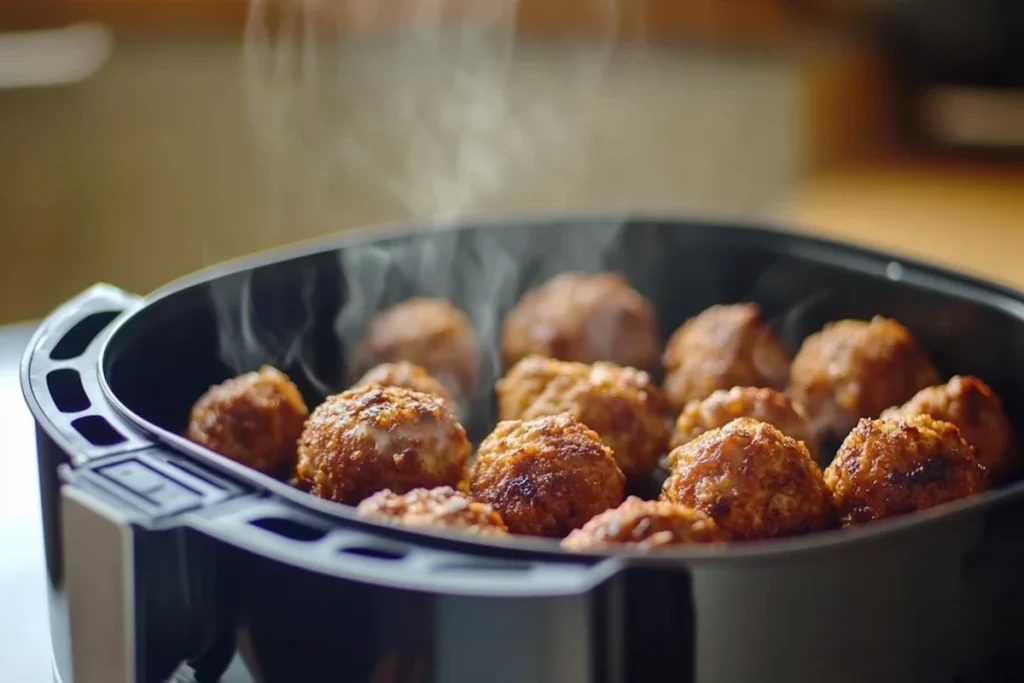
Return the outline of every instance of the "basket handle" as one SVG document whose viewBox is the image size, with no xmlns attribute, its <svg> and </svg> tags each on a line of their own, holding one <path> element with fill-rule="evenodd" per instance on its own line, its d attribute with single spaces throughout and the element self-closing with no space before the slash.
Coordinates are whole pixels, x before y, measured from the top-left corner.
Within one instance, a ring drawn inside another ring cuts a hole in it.
<svg viewBox="0 0 1024 683">
<path fill-rule="evenodd" d="M 99 380 L 99 353 L 116 320 L 124 313 L 133 310 L 141 304 L 142 298 L 107 284 L 97 284 L 64 303 L 41 323 L 26 348 L 21 365 L 21 381 L 24 398 L 34 417 L 57 447 L 67 455 L 75 467 L 102 457 L 147 447 L 152 441 L 117 415 L 103 395 Z"/>
</svg>

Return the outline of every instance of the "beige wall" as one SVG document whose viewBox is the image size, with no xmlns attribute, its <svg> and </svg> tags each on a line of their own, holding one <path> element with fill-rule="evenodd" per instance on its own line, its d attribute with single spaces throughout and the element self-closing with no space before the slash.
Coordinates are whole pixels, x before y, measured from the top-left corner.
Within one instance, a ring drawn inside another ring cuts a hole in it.
<svg viewBox="0 0 1024 683">
<path fill-rule="evenodd" d="M 450 67 L 406 45 L 401 53 L 382 45 L 326 47 L 318 54 L 318 86 L 295 91 L 287 124 L 267 115 L 284 116 L 279 108 L 261 109 L 262 118 L 247 120 L 241 46 L 232 39 L 121 39 L 104 70 L 87 82 L 61 88 L 0 92 L 0 286 L 0 320 L 37 317 L 93 281 L 104 280 L 142 292 L 189 271 L 223 259 L 332 231 L 454 207 L 460 188 L 475 187 L 482 192 L 464 208 L 469 212 L 527 208 L 644 207 L 736 213 L 757 212 L 774 203 L 797 176 L 808 155 L 798 131 L 805 127 L 801 62 L 791 57 L 709 55 L 691 51 L 619 51 L 608 61 L 600 79 L 594 77 L 595 54 L 568 47 L 523 47 L 503 73 L 507 102 L 488 94 L 476 118 L 465 119 L 470 103 L 481 101 L 473 72 L 453 81 Z M 419 197 L 411 206 L 383 188 L 385 177 Z M 398 77 L 416 85 L 404 101 L 394 100 L 391 85 Z M 260 77 L 262 102 L 295 79 L 272 82 Z M 446 159 L 438 171 L 426 172 L 432 154 Z M 464 119 L 446 132 L 437 123 L 452 116 Z M 412 132 L 431 131 L 433 148 Z M 497 173 L 493 159 L 513 159 Z M 356 159 L 372 161 L 373 171 Z"/>
</svg>

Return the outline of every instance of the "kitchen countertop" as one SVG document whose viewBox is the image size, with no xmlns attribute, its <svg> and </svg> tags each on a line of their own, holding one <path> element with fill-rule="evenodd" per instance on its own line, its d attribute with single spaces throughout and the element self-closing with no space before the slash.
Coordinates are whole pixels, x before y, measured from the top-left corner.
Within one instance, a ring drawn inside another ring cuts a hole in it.
<svg viewBox="0 0 1024 683">
<path fill-rule="evenodd" d="M 50 655 L 42 531 L 37 480 L 37 463 L 34 450 L 35 439 L 32 419 L 22 397 L 18 374 L 21 355 L 35 327 L 31 322 L 0 327 L 0 431 L 4 436 L 5 449 L 0 456 L 0 549 L 0 641 L 0 678 L 7 683 L 43 683 L 50 680 Z"/>
<path fill-rule="evenodd" d="M 857 166 L 846 166 L 818 174 L 794 187 L 777 212 L 783 222 L 820 234 L 863 243 L 929 261 L 1024 289 L 1024 164 L 1005 161 L 920 157 L 895 157 Z"/>
</svg>

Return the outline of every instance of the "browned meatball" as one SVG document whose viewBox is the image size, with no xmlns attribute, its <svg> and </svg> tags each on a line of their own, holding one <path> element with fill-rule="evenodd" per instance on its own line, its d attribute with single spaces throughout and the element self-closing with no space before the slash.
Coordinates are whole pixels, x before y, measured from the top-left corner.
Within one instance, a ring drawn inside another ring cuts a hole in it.
<svg viewBox="0 0 1024 683">
<path fill-rule="evenodd" d="M 750 303 L 713 306 L 687 321 L 671 335 L 661 360 L 666 372 L 664 387 L 669 401 L 677 413 L 691 401 L 704 399 L 716 390 L 744 386 L 765 387 L 783 389 L 789 374 L 790 355 L 784 345 L 764 321 L 759 306 Z"/>
<path fill-rule="evenodd" d="M 540 355 L 558 359 L 588 363 L 603 361 L 645 369 L 651 368 L 656 362 L 660 343 L 655 312 L 650 303 L 619 274 L 608 272 L 594 274 L 571 272 L 555 276 L 542 285 L 526 293 L 505 318 L 502 332 L 502 354 L 507 367 L 530 355 Z"/>
<path fill-rule="evenodd" d="M 699 509 L 710 515 L 735 540 L 750 540 L 792 535 L 821 530 L 829 526 L 832 520 L 831 501 L 820 470 L 802 443 L 785 435 L 773 426 L 750 418 L 737 418 L 723 427 L 709 431 L 673 451 L 671 472 L 662 489 L 661 499 Z"/>
<path fill-rule="evenodd" d="M 773 425 L 786 435 L 804 443 L 813 458 L 817 461 L 821 450 L 819 441 L 811 425 L 800 406 L 792 402 L 785 394 L 770 388 L 735 387 L 729 390 L 718 390 L 703 400 L 690 402 L 677 419 L 670 446 L 675 449 L 712 429 L 719 428 L 740 417 L 748 417 Z"/>
<path fill-rule="evenodd" d="M 469 492 L 474 499 L 490 504 L 499 512 L 511 533 L 553 537 L 562 537 L 597 514 L 620 503 L 623 499 L 625 478 L 607 447 L 602 444 L 597 434 L 567 413 L 525 421 L 502 421 L 480 445 L 470 479 Z"/>
<path fill-rule="evenodd" d="M 895 320 L 876 316 L 871 321 L 843 320 L 831 323 L 805 340 L 793 363 L 788 391 L 791 397 L 805 408 L 819 433 L 825 438 L 843 438 L 861 417 L 877 417 L 884 409 L 907 400 L 919 390 L 939 381 L 939 376 L 926 353 L 917 343 L 909 331 Z"/>
<path fill-rule="evenodd" d="M 360 387 L 371 384 L 401 387 L 423 393 L 434 395 L 449 401 L 450 396 L 444 385 L 434 378 L 423 367 L 407 361 L 399 361 L 391 363 L 383 363 L 374 367 L 353 384 L 353 388 Z"/>
<path fill-rule="evenodd" d="M 517 363 L 497 385 L 500 419 L 531 419 L 542 416 L 568 413 L 598 433 L 605 444 L 611 449 L 618 465 L 629 479 L 639 479 L 650 474 L 659 458 L 667 449 L 670 431 L 664 415 L 664 400 L 660 390 L 645 372 L 601 362 L 590 365 L 531 356 Z"/>
<path fill-rule="evenodd" d="M 414 489 L 458 485 L 470 450 L 469 439 L 445 400 L 438 397 L 398 387 L 369 385 L 328 397 L 310 416 L 299 442 L 298 484 L 315 495 L 339 502 L 354 505 L 376 492 L 386 489 L 402 494 Z"/>
<path fill-rule="evenodd" d="M 597 514 L 581 528 L 573 531 L 560 543 L 564 549 L 579 551 L 604 549 L 610 546 L 629 545 L 645 548 L 656 548 L 684 544 L 713 542 L 726 540 L 727 536 L 708 515 L 698 510 L 662 501 L 648 501 L 630 495 L 619 507 Z"/>
<path fill-rule="evenodd" d="M 270 366 L 262 366 L 259 371 L 247 373 L 210 388 L 193 406 L 186 435 L 192 441 L 229 458 L 271 476 L 288 479 L 294 471 L 296 462 L 296 442 L 302 432 L 308 411 L 300 392 L 285 374 Z"/>
<path fill-rule="evenodd" d="M 975 456 L 973 447 L 965 441 L 955 425 L 935 420 L 927 415 L 915 415 L 904 419 L 892 420 L 861 419 L 845 440 L 824 475 L 842 524 L 849 526 L 929 508 L 982 492 L 988 488 L 987 473 Z"/>
<path fill-rule="evenodd" d="M 449 487 L 439 487 L 431 489 L 419 488 L 400 495 L 387 489 L 374 494 L 360 503 L 356 511 L 362 516 L 383 518 L 403 525 L 417 527 L 441 527 L 485 535 L 499 535 L 507 533 L 507 529 L 500 516 L 491 506 L 474 501 L 464 494 Z"/>
<path fill-rule="evenodd" d="M 959 428 L 963 437 L 974 446 L 978 460 L 988 470 L 991 482 L 995 484 L 1003 483 L 1013 476 L 1019 468 L 1021 460 L 1021 446 L 998 395 L 983 380 L 970 376 L 954 376 L 948 383 L 923 389 L 902 406 L 888 409 L 882 413 L 882 419 L 896 419 L 916 414 L 926 414 L 938 420 L 953 423 Z"/>
<path fill-rule="evenodd" d="M 380 363 L 406 361 L 419 365 L 445 386 L 455 400 L 464 401 L 473 395 L 478 379 L 482 360 L 477 337 L 470 320 L 466 314 L 446 300 L 434 298 L 412 298 L 380 312 L 370 321 L 366 335 L 357 354 L 356 367 L 360 372 Z"/>
</svg>

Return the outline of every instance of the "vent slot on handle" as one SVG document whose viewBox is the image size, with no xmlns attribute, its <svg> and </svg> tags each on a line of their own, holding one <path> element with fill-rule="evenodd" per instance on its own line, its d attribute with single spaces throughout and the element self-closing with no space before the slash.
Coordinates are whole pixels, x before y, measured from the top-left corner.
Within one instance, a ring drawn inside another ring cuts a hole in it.
<svg viewBox="0 0 1024 683">
<path fill-rule="evenodd" d="M 327 529 L 318 528 L 295 520 L 283 517 L 264 517 L 248 522 L 253 526 L 275 534 L 288 539 L 303 542 L 312 542 L 320 540 L 328 534 Z"/>
<path fill-rule="evenodd" d="M 81 356 L 96 337 L 119 315 L 121 311 L 113 311 L 107 310 L 93 313 L 76 323 L 57 343 L 50 352 L 50 359 L 55 360 L 70 360 Z"/>
<path fill-rule="evenodd" d="M 92 445 L 100 447 L 111 446 L 125 442 L 128 439 L 119 432 L 103 417 L 96 415 L 91 415 L 79 418 L 71 422 L 71 426 Z"/>
<path fill-rule="evenodd" d="M 56 407 L 63 413 L 76 413 L 84 411 L 91 407 L 91 402 L 84 388 L 79 372 L 73 369 L 64 368 L 49 372 L 46 377 L 47 388 Z"/>
</svg>

